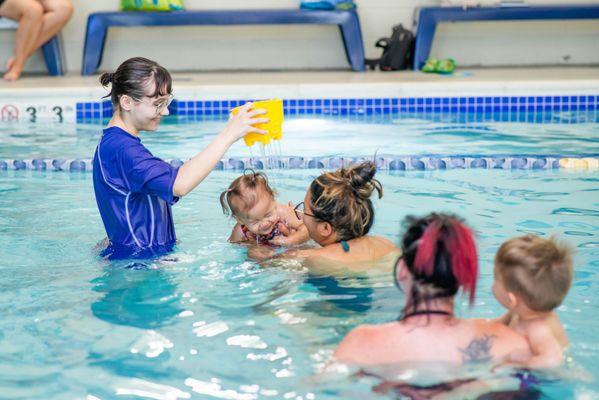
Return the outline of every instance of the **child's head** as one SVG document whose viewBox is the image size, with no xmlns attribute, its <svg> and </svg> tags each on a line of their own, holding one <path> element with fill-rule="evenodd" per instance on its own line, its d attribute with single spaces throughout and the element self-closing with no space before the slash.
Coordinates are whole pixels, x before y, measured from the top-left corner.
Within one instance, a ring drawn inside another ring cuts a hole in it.
<svg viewBox="0 0 599 400">
<path fill-rule="evenodd" d="M 395 278 L 399 286 L 405 289 L 409 295 L 404 312 L 411 312 L 435 299 L 446 299 L 453 298 L 460 288 L 469 294 L 471 304 L 475 296 L 478 271 L 477 253 L 474 236 L 472 232 L 461 219 L 454 215 L 438 213 L 432 213 L 420 218 L 408 216 L 405 221 L 407 228 L 401 240 L 402 255 L 396 266 Z"/>
<path fill-rule="evenodd" d="M 515 308 L 519 301 L 531 310 L 539 312 L 549 312 L 560 305 L 568 292 L 572 281 L 573 273 L 572 251 L 570 247 L 562 243 L 557 242 L 554 238 L 546 239 L 533 235 L 525 235 L 525 236 L 513 238 L 502 244 L 495 257 L 495 281 L 493 289 L 495 296 L 502 305 L 509 309 Z"/>
<path fill-rule="evenodd" d="M 228 189 L 221 193 L 220 198 L 220 202 L 225 215 L 232 215 L 241 224 L 245 226 L 253 233 L 259 235 L 267 235 L 271 233 L 275 227 L 278 221 L 277 206 L 275 199 L 275 193 L 268 183 L 267 176 L 263 173 L 259 173 L 249 170 L 241 176 L 235 179 L 230 185 Z"/>
<path fill-rule="evenodd" d="M 382 197 L 382 187 L 379 181 L 374 178 L 376 167 L 373 162 L 363 162 L 346 168 L 341 168 L 336 171 L 324 173 L 312 181 L 304 200 L 304 222 L 312 239 L 322 245 L 353 239 L 366 235 L 372 227 L 374 220 L 374 211 L 372 202 L 370 198 L 374 190 L 378 191 L 378 198 Z"/>
<path fill-rule="evenodd" d="M 109 94 L 113 107 L 122 117 L 125 113 L 137 129 L 151 131 L 156 130 L 162 117 L 168 115 L 168 105 L 172 97 L 172 81 L 170 73 L 156 62 L 142 57 L 134 57 L 123 62 L 114 73 L 103 73 L 99 79 L 104 88 L 111 84 L 111 90 Z"/>
</svg>

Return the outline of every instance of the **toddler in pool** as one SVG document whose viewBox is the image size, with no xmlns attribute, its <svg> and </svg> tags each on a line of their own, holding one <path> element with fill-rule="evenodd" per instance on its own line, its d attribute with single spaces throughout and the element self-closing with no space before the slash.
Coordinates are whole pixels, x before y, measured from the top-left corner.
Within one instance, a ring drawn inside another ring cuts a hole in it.
<svg viewBox="0 0 599 400">
<path fill-rule="evenodd" d="M 499 320 L 524 336 L 528 340 L 532 354 L 530 358 L 511 360 L 518 364 L 533 368 L 555 367 L 562 363 L 564 356 L 564 350 L 568 344 L 568 339 L 555 310 L 563 301 L 571 285 L 573 274 L 572 252 L 570 248 L 552 238 L 546 239 L 533 235 L 513 238 L 502 244 L 495 257 L 493 293 L 497 299 L 509 311 Z"/>
<path fill-rule="evenodd" d="M 254 242 L 260 244 L 283 245 L 294 245 L 306 242 L 309 238 L 308 232 L 302 221 L 297 219 L 293 210 L 289 205 L 276 203 L 274 190 L 269 186 L 268 180 L 265 174 L 247 170 L 243 175 L 235 179 L 230 185 L 228 189 L 221 193 L 220 202 L 225 215 L 232 215 L 237 222 L 229 238 L 229 242 Z"/>
</svg>

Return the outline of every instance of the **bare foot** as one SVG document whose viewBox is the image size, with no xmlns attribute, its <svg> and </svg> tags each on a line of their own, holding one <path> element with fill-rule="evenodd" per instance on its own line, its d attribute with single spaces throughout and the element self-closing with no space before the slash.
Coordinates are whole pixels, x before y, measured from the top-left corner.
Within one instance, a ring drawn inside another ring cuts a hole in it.
<svg viewBox="0 0 599 400">
<path fill-rule="evenodd" d="M 15 81 L 19 79 L 22 71 L 22 69 L 15 68 L 13 67 L 12 69 L 8 71 L 4 74 L 3 79 L 7 81 Z"/>
<path fill-rule="evenodd" d="M 11 70 L 13 67 L 15 61 L 15 57 L 13 56 L 9 58 L 6 64 L 6 70 L 7 72 Z"/>
</svg>

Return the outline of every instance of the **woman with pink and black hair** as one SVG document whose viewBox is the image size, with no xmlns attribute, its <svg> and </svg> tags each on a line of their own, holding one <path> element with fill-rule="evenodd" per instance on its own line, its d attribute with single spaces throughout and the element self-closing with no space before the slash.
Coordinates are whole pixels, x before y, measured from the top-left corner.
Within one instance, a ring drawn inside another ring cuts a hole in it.
<svg viewBox="0 0 599 400">
<path fill-rule="evenodd" d="M 474 302 L 478 269 L 476 247 L 472 231 L 456 216 L 432 213 L 422 218 L 407 217 L 407 228 L 402 240 L 402 255 L 395 266 L 394 275 L 398 288 L 405 293 L 405 305 L 399 320 L 381 325 L 362 325 L 351 331 L 343 340 L 334 354 L 337 361 L 364 366 L 415 362 L 461 364 L 476 362 L 500 362 L 517 353 L 526 355 L 529 351 L 526 340 L 508 327 L 493 321 L 481 319 L 462 319 L 454 314 L 455 297 L 460 289 L 469 295 L 470 304 Z"/>
</svg>

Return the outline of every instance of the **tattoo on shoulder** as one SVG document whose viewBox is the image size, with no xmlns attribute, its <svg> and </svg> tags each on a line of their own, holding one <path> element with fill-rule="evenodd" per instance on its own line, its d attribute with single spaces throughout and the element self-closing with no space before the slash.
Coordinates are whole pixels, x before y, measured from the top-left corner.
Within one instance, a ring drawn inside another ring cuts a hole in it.
<svg viewBox="0 0 599 400">
<path fill-rule="evenodd" d="M 465 348 L 461 348 L 459 349 L 462 354 L 462 363 L 473 362 L 482 362 L 491 360 L 491 355 L 492 341 L 497 337 L 494 335 L 483 335 L 482 337 L 473 339 Z"/>
</svg>

